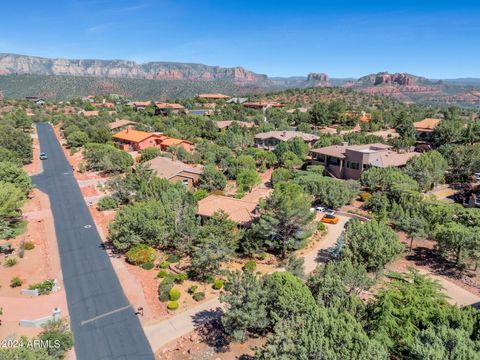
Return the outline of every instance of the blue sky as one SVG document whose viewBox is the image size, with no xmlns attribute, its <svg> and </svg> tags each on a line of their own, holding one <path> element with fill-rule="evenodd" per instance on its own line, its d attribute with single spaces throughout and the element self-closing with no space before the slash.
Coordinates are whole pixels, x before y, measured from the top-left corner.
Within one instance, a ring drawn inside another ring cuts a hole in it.
<svg viewBox="0 0 480 360">
<path fill-rule="evenodd" d="M 134 60 L 138 62 L 157 61 L 192 62 L 224 66 L 242 66 L 253 71 L 274 76 L 305 75 L 310 72 L 325 72 L 332 77 L 356 77 L 379 71 L 404 71 L 433 78 L 480 77 L 480 1 L 409 0 L 357 1 L 342 0 L 334 1 L 293 1 L 275 0 L 257 1 L 227 0 L 221 1 L 199 0 L 54 0 L 44 1 L 4 1 L 0 15 L 0 51 L 49 57 L 115 59 Z"/>
</svg>

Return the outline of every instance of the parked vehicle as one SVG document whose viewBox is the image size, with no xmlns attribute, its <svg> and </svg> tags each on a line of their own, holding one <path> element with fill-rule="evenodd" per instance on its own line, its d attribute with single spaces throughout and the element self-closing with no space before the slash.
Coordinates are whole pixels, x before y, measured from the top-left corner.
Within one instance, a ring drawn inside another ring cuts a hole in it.
<svg viewBox="0 0 480 360">
<path fill-rule="evenodd" d="M 339 218 L 333 214 L 331 213 L 326 213 L 322 219 L 321 218 L 321 222 L 326 223 L 337 224 L 339 222 Z"/>
<path fill-rule="evenodd" d="M 43 152 L 41 152 L 39 157 L 41 161 L 42 160 L 46 160 L 47 158 L 47 154 Z"/>
</svg>

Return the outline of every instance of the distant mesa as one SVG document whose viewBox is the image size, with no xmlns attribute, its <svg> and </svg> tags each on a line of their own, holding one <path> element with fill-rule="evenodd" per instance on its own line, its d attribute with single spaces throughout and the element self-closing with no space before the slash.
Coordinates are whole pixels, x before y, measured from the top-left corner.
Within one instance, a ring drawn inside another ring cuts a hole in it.
<svg viewBox="0 0 480 360">
<path fill-rule="evenodd" d="M 314 85 L 312 86 L 329 86 L 330 84 L 328 75 L 324 73 L 309 73 L 307 77 L 307 83 L 312 84 Z"/>
</svg>

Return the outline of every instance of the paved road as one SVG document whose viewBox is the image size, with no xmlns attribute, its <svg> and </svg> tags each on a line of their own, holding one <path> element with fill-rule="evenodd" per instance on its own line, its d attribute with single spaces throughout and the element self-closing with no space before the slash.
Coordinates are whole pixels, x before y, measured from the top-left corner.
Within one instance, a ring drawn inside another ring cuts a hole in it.
<svg viewBox="0 0 480 360">
<path fill-rule="evenodd" d="M 105 251 L 100 248 L 101 239 L 75 179 L 72 170 L 50 125 L 41 122 L 37 127 L 41 150 L 47 153 L 49 159 L 43 162 L 44 173 L 32 177 L 34 184 L 42 191 L 48 194 L 55 223 L 55 227 L 61 260 L 62 269 L 72 327 L 75 339 L 75 351 L 78 360 L 121 359 L 153 359 L 154 356 L 140 323 L 126 297 Z"/>
</svg>

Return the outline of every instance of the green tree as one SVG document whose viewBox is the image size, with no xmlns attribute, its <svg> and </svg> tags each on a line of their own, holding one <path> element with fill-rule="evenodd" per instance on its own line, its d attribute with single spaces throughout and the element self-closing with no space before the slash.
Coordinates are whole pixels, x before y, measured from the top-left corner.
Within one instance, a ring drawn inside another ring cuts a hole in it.
<svg viewBox="0 0 480 360">
<path fill-rule="evenodd" d="M 99 171 L 103 171 L 111 173 L 122 172 L 133 166 L 133 160 L 130 154 L 118 149 L 111 145 L 105 144 L 96 144 L 92 143 L 85 146 L 84 156 L 88 170 Z"/>
<path fill-rule="evenodd" d="M 14 184 L 7 182 L 0 182 L 0 218 L 6 219 L 10 219 L 15 218 L 20 215 L 20 207 L 25 203 L 26 199 L 25 193 L 19 187 Z"/>
<path fill-rule="evenodd" d="M 416 180 L 420 188 L 424 191 L 430 190 L 433 186 L 444 182 L 444 176 L 448 166 L 447 162 L 439 152 L 435 151 L 430 151 L 412 158 L 407 163 L 405 169 L 405 173 L 415 180 Z"/>
<path fill-rule="evenodd" d="M 368 289 L 373 285 L 373 281 L 369 277 L 365 267 L 362 265 L 355 265 L 347 259 L 339 261 L 330 261 L 323 266 L 318 266 L 312 276 L 308 279 L 307 283 L 317 301 L 320 305 L 328 307 L 335 306 L 339 306 L 345 308 L 348 302 L 348 298 L 354 295 L 358 295 L 363 291 Z"/>
<path fill-rule="evenodd" d="M 342 258 L 350 259 L 353 263 L 363 265 L 370 271 L 378 271 L 383 269 L 385 265 L 396 257 L 404 250 L 404 246 L 400 241 L 398 235 L 385 223 L 374 220 L 366 222 L 361 222 L 357 219 L 353 219 L 347 223 L 345 233 L 345 243 L 341 251 Z"/>
<path fill-rule="evenodd" d="M 254 169 L 242 169 L 237 175 L 236 180 L 238 189 L 243 192 L 247 191 L 251 192 L 254 186 L 260 184 L 261 182 L 261 178 L 257 171 Z"/>
<path fill-rule="evenodd" d="M 474 321 L 473 310 L 469 309 L 461 309 L 446 302 L 446 297 L 441 291 L 441 286 L 435 281 L 411 268 L 408 273 L 401 276 L 397 275 L 386 287 L 381 289 L 376 296 L 376 301 L 369 305 L 369 316 L 368 325 L 373 337 L 386 345 L 393 354 L 398 355 L 409 353 L 420 330 L 443 326 L 465 330 L 468 334 L 472 334 Z"/>
<path fill-rule="evenodd" d="M 434 328 L 428 328 L 419 332 L 416 336 L 408 358 L 421 360 L 425 359 L 434 360 L 480 360 L 480 343 L 476 342 L 471 339 L 466 331 L 459 329 L 453 329 L 446 326 L 442 326 Z"/>
<path fill-rule="evenodd" d="M 330 113 L 327 104 L 323 102 L 319 102 L 314 104 L 312 108 L 309 112 L 311 118 L 311 122 L 315 125 L 320 126 L 327 126 L 331 124 L 332 123 L 332 119 L 330 117 Z"/>
<path fill-rule="evenodd" d="M 5 182 L 12 183 L 20 189 L 26 194 L 28 194 L 32 190 L 32 186 L 30 178 L 24 170 L 16 165 L 8 161 L 2 161 L 0 164 L 0 182 Z"/>
<path fill-rule="evenodd" d="M 337 208 L 350 203 L 358 192 L 348 185 L 349 183 L 336 180 L 330 177 L 323 176 L 317 173 L 307 173 L 296 177 L 295 182 L 302 186 L 303 189 L 309 194 L 314 196 L 316 200 L 320 202 L 324 205 L 331 208 Z"/>
<path fill-rule="evenodd" d="M 311 225 L 315 215 L 310 211 L 311 197 L 305 193 L 299 185 L 291 183 L 278 183 L 271 196 L 260 204 L 260 209 L 261 215 L 254 223 L 252 229 L 255 238 L 263 240 L 265 244 L 285 259 L 289 252 L 302 246 L 311 233 Z"/>
<path fill-rule="evenodd" d="M 456 265 L 463 265 L 466 259 L 475 259 L 479 252 L 480 238 L 480 227 L 467 227 L 456 222 L 449 222 L 449 223 L 438 225 L 434 233 L 434 237 L 440 254 L 448 259 L 453 256 Z"/>
<path fill-rule="evenodd" d="M 33 153 L 32 144 L 32 140 L 29 134 L 20 129 L 16 129 L 9 125 L 0 125 L 0 147 L 6 148 L 19 156 L 24 164 L 30 163 L 32 159 Z"/>
<path fill-rule="evenodd" d="M 229 259 L 235 252 L 238 247 L 238 243 L 243 233 L 237 228 L 237 224 L 233 221 L 229 219 L 228 215 L 223 211 L 219 211 L 206 221 L 205 225 L 201 228 L 197 242 L 194 244 L 191 259 L 192 270 L 198 274 L 203 276 L 207 275 L 211 275 L 217 272 L 222 261 Z"/>
<path fill-rule="evenodd" d="M 263 279 L 259 279 L 251 272 L 242 272 L 237 271 L 229 273 L 224 289 L 225 291 L 220 296 L 220 301 L 226 304 L 226 310 L 222 316 L 221 320 L 225 330 L 235 341 L 245 341 L 249 333 L 263 333 L 271 323 L 268 317 L 267 306 L 268 295 L 263 288 Z"/>
<path fill-rule="evenodd" d="M 161 155 L 161 151 L 159 148 L 155 147 L 148 147 L 146 148 L 141 150 L 140 152 L 141 156 L 140 158 L 140 162 L 145 162 L 153 159 Z"/>
<path fill-rule="evenodd" d="M 89 137 L 86 132 L 80 131 L 76 131 L 71 133 L 66 137 L 67 143 L 68 147 L 80 147 L 84 145 L 90 141 Z"/>
<path fill-rule="evenodd" d="M 274 187 L 277 183 L 287 181 L 293 178 L 293 174 L 291 170 L 284 168 L 276 168 L 272 173 L 271 178 L 271 182 Z"/>
<path fill-rule="evenodd" d="M 60 319 L 47 322 L 43 327 L 42 331 L 38 336 L 40 340 L 54 344 L 58 343 L 60 347 L 54 346 L 49 346 L 47 350 L 48 354 L 54 359 L 63 359 L 66 352 L 72 348 L 74 344 L 74 340 L 73 335 L 70 329 L 69 325 L 65 319 Z"/>
<path fill-rule="evenodd" d="M 199 188 L 203 189 L 207 191 L 212 191 L 217 189 L 220 190 L 224 190 L 227 184 L 227 180 L 225 176 L 221 171 L 217 170 L 213 164 L 208 164 L 210 165 L 205 166 L 202 174 L 199 179 Z"/>
</svg>

